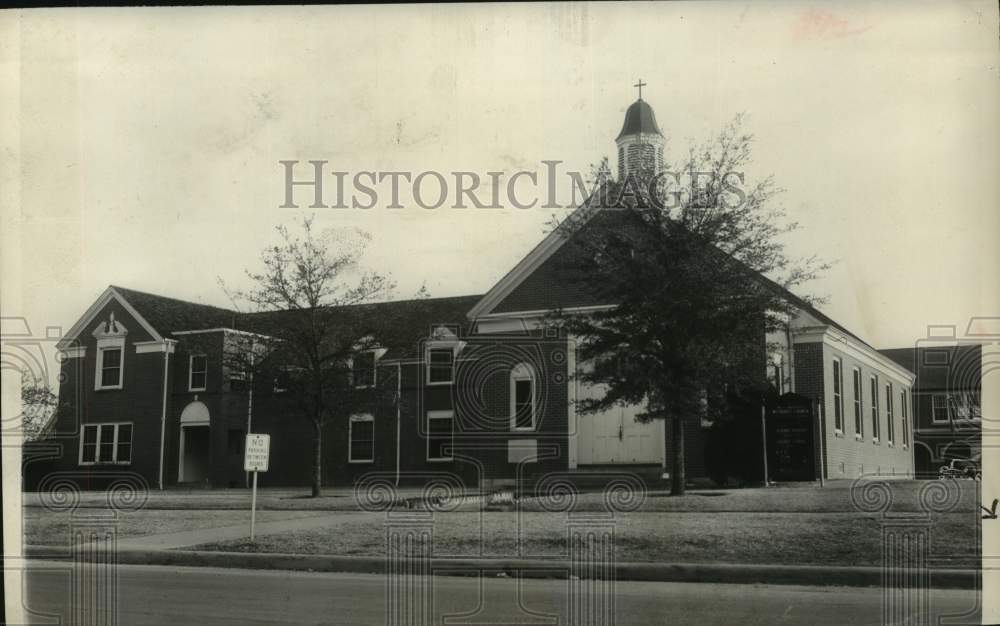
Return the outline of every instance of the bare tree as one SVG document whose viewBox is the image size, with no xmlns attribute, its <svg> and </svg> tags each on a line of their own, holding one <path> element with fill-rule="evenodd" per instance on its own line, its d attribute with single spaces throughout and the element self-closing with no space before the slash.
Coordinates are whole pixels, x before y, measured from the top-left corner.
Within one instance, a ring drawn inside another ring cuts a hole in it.
<svg viewBox="0 0 1000 626">
<path fill-rule="evenodd" d="M 312 218 L 304 218 L 298 235 L 283 225 L 276 228 L 281 241 L 261 252 L 262 271 L 246 271 L 252 287 L 231 292 L 234 301 L 247 303 L 249 310 L 243 317 L 247 332 L 231 335 L 226 352 L 227 367 L 248 378 L 270 384 L 278 378 L 297 414 L 312 423 L 314 438 L 312 465 L 312 497 L 320 496 L 323 482 L 322 459 L 324 426 L 334 419 L 369 408 L 378 402 L 377 389 L 360 383 L 356 377 L 367 370 L 357 365 L 379 347 L 386 321 L 364 304 L 384 299 L 392 293 L 394 285 L 390 277 L 362 270 L 359 263 L 370 236 L 360 231 L 351 234 L 329 230 L 318 233 Z"/>
</svg>

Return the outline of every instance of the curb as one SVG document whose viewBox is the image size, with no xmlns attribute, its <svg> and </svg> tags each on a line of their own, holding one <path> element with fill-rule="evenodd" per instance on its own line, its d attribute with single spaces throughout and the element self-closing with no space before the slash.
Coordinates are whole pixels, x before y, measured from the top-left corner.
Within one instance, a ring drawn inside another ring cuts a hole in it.
<svg viewBox="0 0 1000 626">
<path fill-rule="evenodd" d="M 613 579 L 619 581 L 683 582 L 823 586 L 878 587 L 883 586 L 883 568 L 877 567 L 734 564 L 612 563 Z M 162 565 L 321 572 L 337 572 L 383 574 L 387 572 L 387 558 L 380 557 L 172 550 L 149 550 L 123 549 L 116 552 L 117 564 Z M 506 574 L 511 577 L 564 579 L 574 576 L 599 579 L 607 578 L 607 568 L 582 568 L 565 559 L 469 558 L 442 558 L 432 558 L 426 567 L 416 563 L 392 569 L 401 572 L 426 572 L 431 575 L 470 576 Z M 928 574 L 931 588 L 977 590 L 981 588 L 980 570 L 950 569 L 916 570 L 899 569 L 892 572 L 894 580 L 918 580 Z M 25 546 L 25 558 L 69 560 L 72 555 L 68 547 L 48 546 Z M 103 555 L 84 550 L 84 561 L 104 560 Z"/>
</svg>

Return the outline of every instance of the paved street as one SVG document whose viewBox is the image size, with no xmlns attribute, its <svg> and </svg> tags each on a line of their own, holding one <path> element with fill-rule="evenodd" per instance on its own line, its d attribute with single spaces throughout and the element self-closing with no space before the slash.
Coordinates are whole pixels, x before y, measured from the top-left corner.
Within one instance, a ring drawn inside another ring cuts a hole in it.
<svg viewBox="0 0 1000 626">
<path fill-rule="evenodd" d="M 118 624 L 331 624 L 386 624 L 386 578 L 376 575 L 314 573 L 147 566 L 118 566 Z M 675 583 L 620 582 L 615 585 L 615 624 L 810 624 L 881 624 L 881 589 Z M 449 624 L 567 624 L 577 622 L 608 624 L 571 613 L 567 602 L 569 580 L 526 580 L 521 584 L 510 578 L 491 578 L 481 581 L 473 578 L 435 577 L 417 579 L 417 585 L 429 583 L 433 586 L 433 623 L 440 624 L 447 614 Z M 28 571 L 24 597 L 27 607 L 35 613 L 34 623 L 56 623 L 42 614 L 62 617 L 62 623 L 75 623 L 69 602 L 71 583 L 67 563 L 33 562 L 42 569 Z M 935 615 L 965 611 L 975 605 L 975 591 L 933 591 L 931 605 Z M 412 604 L 410 614 L 420 605 Z M 400 623 L 421 624 L 415 620 Z"/>
</svg>

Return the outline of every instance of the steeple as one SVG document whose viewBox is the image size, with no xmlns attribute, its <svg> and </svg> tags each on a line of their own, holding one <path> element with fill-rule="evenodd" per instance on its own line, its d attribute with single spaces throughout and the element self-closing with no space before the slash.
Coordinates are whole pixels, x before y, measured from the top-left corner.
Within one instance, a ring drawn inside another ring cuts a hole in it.
<svg viewBox="0 0 1000 626">
<path fill-rule="evenodd" d="M 651 176 L 661 171 L 663 166 L 663 151 L 665 139 L 657 124 L 652 107 L 642 99 L 641 90 L 647 84 L 640 80 L 635 86 L 639 88 L 639 98 L 627 109 L 622 129 L 616 140 L 618 151 L 618 169 L 619 179 L 624 180 L 626 175 L 631 174 L 638 176 Z"/>
</svg>

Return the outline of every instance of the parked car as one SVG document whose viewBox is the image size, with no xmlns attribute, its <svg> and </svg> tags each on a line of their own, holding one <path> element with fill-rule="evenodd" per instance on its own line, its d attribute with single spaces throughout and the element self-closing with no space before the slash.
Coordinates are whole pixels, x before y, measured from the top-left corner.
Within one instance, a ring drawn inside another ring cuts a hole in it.
<svg viewBox="0 0 1000 626">
<path fill-rule="evenodd" d="M 981 480 L 981 470 L 976 461 L 969 459 L 952 459 L 949 464 L 941 466 L 939 474 L 943 478 L 968 478 L 976 480 Z"/>
</svg>

